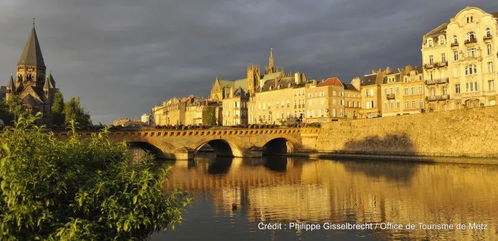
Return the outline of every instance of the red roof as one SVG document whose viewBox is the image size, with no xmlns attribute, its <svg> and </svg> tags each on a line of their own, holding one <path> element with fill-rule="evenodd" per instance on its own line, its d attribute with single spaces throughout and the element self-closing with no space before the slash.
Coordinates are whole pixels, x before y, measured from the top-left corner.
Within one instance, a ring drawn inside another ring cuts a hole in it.
<svg viewBox="0 0 498 241">
<path fill-rule="evenodd" d="M 333 85 L 342 87 L 343 85 L 340 80 L 336 77 L 332 77 L 330 78 L 329 78 L 324 81 L 320 82 L 317 86 L 326 86 Z"/>
</svg>

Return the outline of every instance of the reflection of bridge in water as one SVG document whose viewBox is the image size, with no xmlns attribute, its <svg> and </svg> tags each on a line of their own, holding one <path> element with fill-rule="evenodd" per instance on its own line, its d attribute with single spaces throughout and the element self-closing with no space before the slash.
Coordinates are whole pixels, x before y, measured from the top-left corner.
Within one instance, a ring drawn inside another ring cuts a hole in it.
<svg viewBox="0 0 498 241">
<path fill-rule="evenodd" d="M 207 145 L 208 145 L 216 152 L 217 156 L 242 157 L 261 157 L 265 152 L 275 154 L 282 154 L 305 150 L 313 145 L 313 140 L 316 140 L 319 128 L 306 127 L 304 128 L 270 128 L 250 129 L 244 128 L 184 130 L 132 130 L 110 131 L 109 136 L 113 141 L 120 142 L 124 141 L 130 145 L 148 150 L 164 158 L 173 159 L 191 159 L 198 150 Z M 91 135 L 91 132 L 81 132 L 82 137 Z M 68 135 L 66 133 L 57 133 L 63 138 Z"/>
<path fill-rule="evenodd" d="M 387 240 L 397 240 L 401 237 L 411 237 L 406 240 L 430 240 L 436 237 L 442 240 L 498 240 L 498 222 L 495 215 L 498 211 L 498 187 L 495 183 L 498 172 L 497 166 L 398 163 L 396 162 L 340 161 L 321 160 L 313 161 L 294 159 L 276 159 L 272 157 L 265 161 L 256 159 L 250 160 L 236 158 L 231 162 L 201 160 L 194 162 L 177 161 L 172 167 L 171 174 L 166 183 L 166 189 L 179 186 L 191 193 L 203 193 L 198 198 L 203 198 L 208 192 L 215 207 L 215 212 L 221 212 L 227 215 L 242 215 L 252 222 L 266 221 L 271 222 L 287 221 L 318 222 L 325 221 L 339 223 L 350 222 L 361 223 L 368 222 L 375 223 L 386 222 L 406 224 L 469 223 L 488 223 L 487 230 L 388 230 L 378 234 Z M 234 202 L 240 208 L 232 210 Z"/>
<path fill-rule="evenodd" d="M 218 158 L 214 161 L 207 158 L 196 158 L 197 161 L 177 161 L 172 165 L 172 169 L 166 183 L 166 188 L 179 187 L 183 189 L 192 191 L 201 190 L 211 190 L 215 189 L 257 187 L 280 185 L 301 184 L 301 169 L 294 165 L 299 165 L 290 160 L 288 161 L 286 157 L 273 156 L 268 163 L 266 159 Z"/>
</svg>

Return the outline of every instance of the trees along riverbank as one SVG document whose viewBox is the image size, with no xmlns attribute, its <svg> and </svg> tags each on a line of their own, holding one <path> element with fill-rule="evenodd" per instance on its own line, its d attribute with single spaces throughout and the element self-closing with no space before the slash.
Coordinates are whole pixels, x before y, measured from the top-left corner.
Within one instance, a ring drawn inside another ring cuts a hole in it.
<svg viewBox="0 0 498 241">
<path fill-rule="evenodd" d="M 69 140 L 59 140 L 50 132 L 43 131 L 41 127 L 34 125 L 35 117 L 21 117 L 13 127 L 6 127 L 0 135 L 0 236 L 2 240 L 141 240 L 147 238 L 151 233 L 170 228 L 182 220 L 182 210 L 191 201 L 185 193 L 178 191 L 167 194 L 161 189 L 168 169 L 153 170 L 150 161 L 134 162 L 126 146 L 112 144 L 103 132 L 84 140 L 78 138 L 75 133 Z"/>
</svg>

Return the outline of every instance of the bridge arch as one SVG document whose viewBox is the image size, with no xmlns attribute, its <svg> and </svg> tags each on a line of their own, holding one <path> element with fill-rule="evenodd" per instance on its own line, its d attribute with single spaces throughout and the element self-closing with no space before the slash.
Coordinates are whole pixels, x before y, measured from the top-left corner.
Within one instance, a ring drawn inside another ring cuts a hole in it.
<svg viewBox="0 0 498 241">
<path fill-rule="evenodd" d="M 293 152 L 295 147 L 293 143 L 291 141 L 284 137 L 278 137 L 269 140 L 265 143 L 264 144 L 262 148 L 263 155 L 284 155 L 288 153 L 292 153 Z"/>
<path fill-rule="evenodd" d="M 234 144 L 226 140 L 222 139 L 215 139 L 211 140 L 208 140 L 196 145 L 195 150 L 194 148 L 195 153 L 196 153 L 201 149 L 207 145 L 208 145 L 212 148 L 215 153 L 217 157 L 234 157 L 234 156 L 238 157 L 242 156 L 242 153 L 238 147 Z"/>
<path fill-rule="evenodd" d="M 136 157 L 140 158 L 142 154 L 149 153 L 153 155 L 157 158 L 163 158 L 165 157 L 165 153 L 158 147 L 148 142 L 144 141 L 127 141 L 126 144 L 131 151 L 134 156 L 135 159 Z M 144 153 L 141 153 L 137 150 L 142 150 Z"/>
</svg>

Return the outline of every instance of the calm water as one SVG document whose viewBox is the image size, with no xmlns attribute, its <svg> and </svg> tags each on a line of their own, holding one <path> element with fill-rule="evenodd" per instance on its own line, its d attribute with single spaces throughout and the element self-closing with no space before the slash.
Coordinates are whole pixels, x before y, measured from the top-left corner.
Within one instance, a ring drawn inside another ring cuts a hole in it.
<svg viewBox="0 0 498 241">
<path fill-rule="evenodd" d="M 217 159 L 204 157 L 191 161 L 177 161 L 164 164 L 172 166 L 172 172 L 165 186 L 165 191 L 178 186 L 188 191 L 195 200 L 186 210 L 183 223 L 174 230 L 153 235 L 150 240 L 374 240 L 498 240 L 498 166 L 485 165 L 435 164 L 397 162 L 314 160 L 275 157 L 262 159 Z M 337 224 L 349 223 L 378 225 L 375 230 L 357 231 L 340 231 L 322 230 L 316 231 L 288 230 L 289 222 L 316 224 L 332 223 Z M 288 226 L 283 230 L 261 231 L 258 227 L 259 222 L 268 223 L 281 223 Z M 453 230 L 422 229 L 418 223 L 431 224 L 454 224 Z M 416 224 L 413 230 L 388 228 L 385 223 L 403 224 Z M 481 223 L 487 225 L 484 230 L 470 229 L 468 223 Z M 465 229 L 456 229 L 457 224 L 467 224 Z"/>
</svg>

